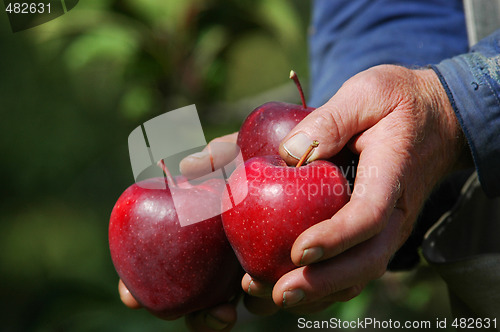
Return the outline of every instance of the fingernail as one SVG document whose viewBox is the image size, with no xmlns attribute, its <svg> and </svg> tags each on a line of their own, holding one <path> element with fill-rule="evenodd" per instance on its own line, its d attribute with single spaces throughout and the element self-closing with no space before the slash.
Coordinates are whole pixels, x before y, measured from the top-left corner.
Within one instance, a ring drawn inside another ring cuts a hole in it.
<svg viewBox="0 0 500 332">
<path fill-rule="evenodd" d="M 218 319 L 210 314 L 206 314 L 205 319 L 205 325 L 211 329 L 218 330 L 222 330 L 228 326 L 230 324 L 227 322 L 225 322 Z"/>
<path fill-rule="evenodd" d="M 283 147 L 288 154 L 293 158 L 300 160 L 301 157 L 307 150 L 312 144 L 313 140 L 303 133 L 299 133 L 292 137 L 284 143 Z"/>
<path fill-rule="evenodd" d="M 302 301 L 305 296 L 305 293 L 300 289 L 295 289 L 293 290 L 289 290 L 284 292 L 283 295 L 283 301 L 282 303 L 284 307 L 287 307 L 292 306 Z"/>
<path fill-rule="evenodd" d="M 247 292 L 249 295 L 252 295 L 251 291 L 253 284 L 254 286 L 254 282 L 252 279 L 249 283 L 248 289 Z"/>
<path fill-rule="evenodd" d="M 311 264 L 318 261 L 320 259 L 321 259 L 324 253 L 323 249 L 320 247 L 312 247 L 314 248 L 309 248 L 304 250 L 302 257 L 300 261 L 300 265 L 306 265 Z"/>
<path fill-rule="evenodd" d="M 119 293 L 121 301 L 128 307 L 132 309 L 137 309 L 141 307 L 141 306 L 133 296 L 125 285 L 121 279 L 120 278 L 118 287 L 119 289 Z"/>
<path fill-rule="evenodd" d="M 270 297 L 272 294 L 272 287 L 268 287 L 268 285 L 262 284 L 260 283 L 256 284 L 252 279 L 249 283 L 249 285 L 247 291 L 248 294 L 253 296 L 260 297 Z"/>
</svg>

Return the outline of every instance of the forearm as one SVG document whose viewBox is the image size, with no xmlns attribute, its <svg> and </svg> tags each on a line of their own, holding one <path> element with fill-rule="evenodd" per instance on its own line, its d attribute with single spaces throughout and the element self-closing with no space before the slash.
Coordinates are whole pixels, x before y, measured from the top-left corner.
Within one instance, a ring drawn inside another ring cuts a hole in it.
<svg viewBox="0 0 500 332">
<path fill-rule="evenodd" d="M 443 61 L 437 65 L 433 66 L 443 85 L 468 142 L 483 189 L 490 196 L 496 196 L 500 195 L 500 149 L 500 29 L 483 40 L 473 47 L 470 53 L 465 54 Z"/>
</svg>

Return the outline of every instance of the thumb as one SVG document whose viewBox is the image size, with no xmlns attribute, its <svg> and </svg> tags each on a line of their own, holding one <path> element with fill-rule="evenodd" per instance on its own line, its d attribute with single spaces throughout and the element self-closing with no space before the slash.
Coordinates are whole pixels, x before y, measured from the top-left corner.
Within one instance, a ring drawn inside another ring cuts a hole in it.
<svg viewBox="0 0 500 332">
<path fill-rule="evenodd" d="M 281 142 L 279 151 L 282 158 L 289 164 L 295 164 L 307 150 L 314 140 L 320 143 L 307 160 L 308 162 L 318 159 L 326 159 L 338 153 L 353 136 L 371 127 L 388 114 L 397 104 L 397 98 L 390 98 L 393 90 L 394 75 L 402 77 L 404 68 L 393 66 L 377 66 L 356 75 L 347 81 L 329 101 L 315 110 L 301 121 Z"/>
</svg>

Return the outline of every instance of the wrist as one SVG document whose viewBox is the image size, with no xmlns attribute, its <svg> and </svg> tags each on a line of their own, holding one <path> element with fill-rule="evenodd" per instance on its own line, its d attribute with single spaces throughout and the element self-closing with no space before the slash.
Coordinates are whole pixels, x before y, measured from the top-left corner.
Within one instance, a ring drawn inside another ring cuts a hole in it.
<svg viewBox="0 0 500 332">
<path fill-rule="evenodd" d="M 443 143 L 448 148 L 444 151 L 449 154 L 450 160 L 450 172 L 466 168 L 474 167 L 472 156 L 463 131 L 449 97 L 438 76 L 433 69 L 421 69 L 413 71 L 426 92 L 425 94 L 430 102 L 430 106 L 433 113 L 438 122 L 439 134 Z"/>
</svg>

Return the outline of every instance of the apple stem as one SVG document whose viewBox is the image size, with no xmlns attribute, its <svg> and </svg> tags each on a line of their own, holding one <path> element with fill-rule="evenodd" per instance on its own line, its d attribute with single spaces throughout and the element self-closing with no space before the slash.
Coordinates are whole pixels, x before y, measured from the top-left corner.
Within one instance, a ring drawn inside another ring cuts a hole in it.
<svg viewBox="0 0 500 332">
<path fill-rule="evenodd" d="M 168 169 L 165 164 L 163 160 L 159 160 L 161 161 L 158 161 L 157 165 L 162 169 L 167 180 L 167 182 L 170 186 L 175 187 L 177 186 L 173 177 Z"/>
<path fill-rule="evenodd" d="M 292 79 L 295 83 L 299 92 L 301 99 L 304 110 L 307 106 L 304 95 L 303 90 L 297 75 L 295 71 L 291 69 L 290 74 L 290 79 Z"/>
<path fill-rule="evenodd" d="M 316 140 L 314 140 L 303 155 L 302 156 L 299 161 L 296 165 L 296 167 L 298 167 L 302 166 L 311 153 L 319 144 L 320 143 Z"/>
</svg>

